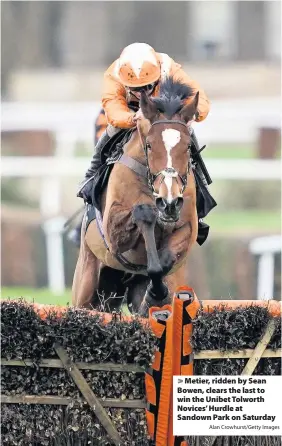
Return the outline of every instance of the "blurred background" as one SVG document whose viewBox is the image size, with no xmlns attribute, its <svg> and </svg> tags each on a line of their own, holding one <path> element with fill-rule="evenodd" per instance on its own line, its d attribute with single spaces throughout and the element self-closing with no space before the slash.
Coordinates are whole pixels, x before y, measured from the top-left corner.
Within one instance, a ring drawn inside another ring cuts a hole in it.
<svg viewBox="0 0 282 446">
<path fill-rule="evenodd" d="M 2 208 L 1 219 L 2 241 L 2 297 L 26 296 L 44 303 L 65 303 L 70 301 L 70 289 L 78 252 L 62 231 L 63 223 L 84 204 L 76 196 L 77 184 L 83 177 L 92 155 L 95 135 L 94 123 L 100 110 L 101 87 L 104 70 L 117 58 L 125 46 L 136 41 L 149 43 L 157 52 L 165 52 L 181 64 L 188 74 L 199 82 L 211 100 L 211 111 L 207 119 L 194 127 L 201 145 L 208 144 L 203 156 L 213 181 L 210 189 L 218 204 L 205 221 L 211 225 L 209 240 L 201 247 L 195 246 L 189 260 L 189 282 L 200 299 L 224 298 L 229 299 L 280 299 L 281 291 L 280 126 L 281 2 L 269 1 L 143 1 L 134 2 L 110 1 L 8 1 L 2 2 L 2 163 Z"/>
</svg>

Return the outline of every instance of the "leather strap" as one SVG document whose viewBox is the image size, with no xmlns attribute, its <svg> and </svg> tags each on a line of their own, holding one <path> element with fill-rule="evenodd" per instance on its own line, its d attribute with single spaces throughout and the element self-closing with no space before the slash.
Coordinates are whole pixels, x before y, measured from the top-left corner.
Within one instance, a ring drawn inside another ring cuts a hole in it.
<svg viewBox="0 0 282 446">
<path fill-rule="evenodd" d="M 158 120 L 152 123 L 152 126 L 158 124 L 166 124 L 170 123 L 175 124 L 175 123 L 180 124 L 186 127 L 186 129 L 188 129 L 187 124 L 186 122 L 178 120 L 172 120 L 164 119 L 162 120 Z"/>
<path fill-rule="evenodd" d="M 132 170 L 139 175 L 143 177 L 147 178 L 147 167 L 136 160 L 124 154 L 123 154 L 119 160 L 117 162 L 126 166 Z"/>
<path fill-rule="evenodd" d="M 103 230 L 102 216 L 100 211 L 96 208 L 95 209 L 96 220 L 99 232 L 103 240 L 107 250 L 109 251 L 109 247 L 105 238 L 105 236 Z"/>
</svg>

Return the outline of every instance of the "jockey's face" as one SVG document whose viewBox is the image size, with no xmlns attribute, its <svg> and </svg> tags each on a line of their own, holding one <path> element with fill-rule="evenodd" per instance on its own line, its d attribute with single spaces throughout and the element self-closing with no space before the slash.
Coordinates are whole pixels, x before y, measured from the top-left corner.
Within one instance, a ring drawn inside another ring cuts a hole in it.
<svg viewBox="0 0 282 446">
<path fill-rule="evenodd" d="M 155 82 L 141 87 L 134 87 L 136 88 L 130 87 L 129 89 L 130 93 L 135 96 L 139 101 L 141 96 L 141 91 L 145 91 L 149 97 L 152 94 L 156 87 L 158 83 L 158 81 Z"/>
</svg>

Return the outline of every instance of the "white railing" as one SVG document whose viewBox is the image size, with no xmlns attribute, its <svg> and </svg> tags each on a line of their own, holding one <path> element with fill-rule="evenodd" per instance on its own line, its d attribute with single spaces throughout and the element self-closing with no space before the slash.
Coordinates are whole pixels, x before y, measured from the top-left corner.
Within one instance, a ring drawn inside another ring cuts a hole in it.
<svg viewBox="0 0 282 446">
<path fill-rule="evenodd" d="M 1 166 L 2 176 L 17 177 L 41 177 L 45 178 L 52 177 L 73 176 L 82 177 L 89 166 L 90 158 L 74 158 L 54 156 L 55 157 L 7 157 L 3 156 L 1 160 Z M 211 159 L 205 158 L 205 162 L 212 178 L 214 179 L 251 180 L 273 180 L 281 178 L 281 165 L 280 160 L 236 159 Z"/>
<path fill-rule="evenodd" d="M 214 100 L 211 97 L 211 110 L 208 116 L 203 122 L 195 124 L 195 129 L 201 144 L 230 143 L 255 143 L 258 138 L 258 129 L 262 126 L 280 128 L 281 124 L 281 106 L 279 97 L 246 98 Z M 101 106 L 100 102 L 89 103 L 85 102 L 73 103 L 2 103 L 1 131 L 38 130 L 48 130 L 57 134 L 63 133 L 86 139 L 93 140 L 94 121 L 98 114 Z"/>
<path fill-rule="evenodd" d="M 258 256 L 257 293 L 257 299 L 261 299 L 266 300 L 273 298 L 274 290 L 275 256 L 274 258 L 275 254 L 280 253 L 281 256 L 282 246 L 282 239 L 281 235 L 274 235 L 270 236 L 259 237 L 254 239 L 250 242 L 249 247 L 251 253 Z"/>
</svg>

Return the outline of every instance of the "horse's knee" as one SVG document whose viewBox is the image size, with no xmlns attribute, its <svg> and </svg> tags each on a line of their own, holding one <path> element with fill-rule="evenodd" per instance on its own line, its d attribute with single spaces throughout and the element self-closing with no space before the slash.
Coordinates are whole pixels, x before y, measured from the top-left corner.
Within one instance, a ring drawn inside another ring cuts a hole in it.
<svg viewBox="0 0 282 446">
<path fill-rule="evenodd" d="M 135 206 L 132 213 L 133 221 L 137 224 L 144 223 L 148 225 L 153 225 L 156 223 L 157 215 L 156 208 L 151 205 L 147 204 L 141 204 Z"/>
</svg>

